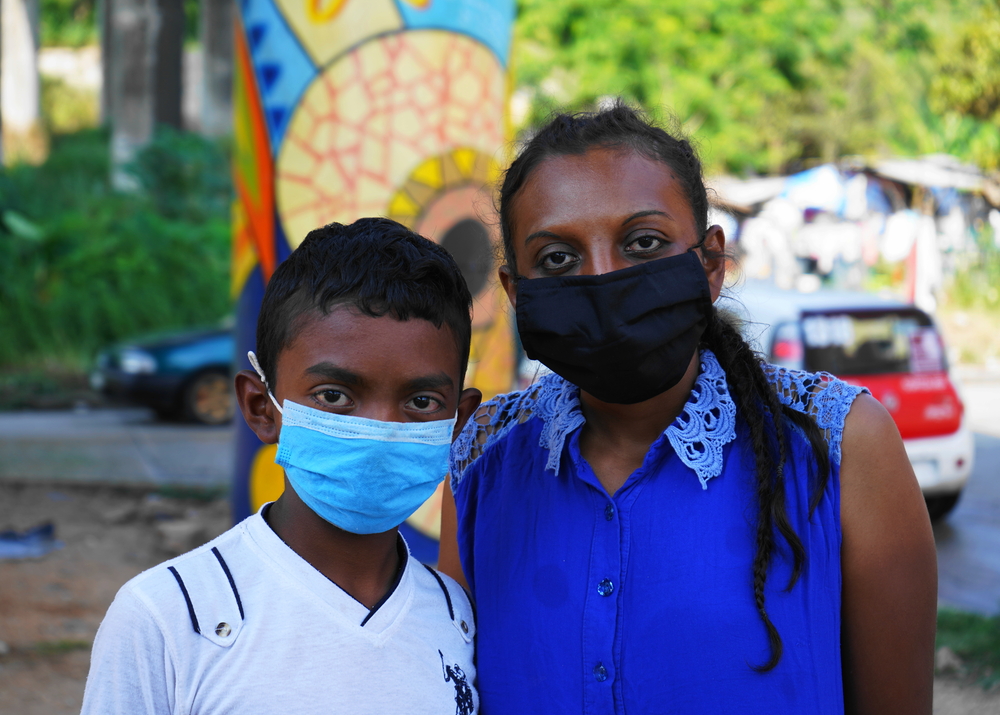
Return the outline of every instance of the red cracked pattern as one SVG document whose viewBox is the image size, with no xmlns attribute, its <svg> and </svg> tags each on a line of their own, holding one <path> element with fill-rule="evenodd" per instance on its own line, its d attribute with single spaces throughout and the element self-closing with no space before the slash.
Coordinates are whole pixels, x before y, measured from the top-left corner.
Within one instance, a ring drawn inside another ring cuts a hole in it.
<svg viewBox="0 0 1000 715">
<path fill-rule="evenodd" d="M 277 170 L 279 208 L 289 241 L 294 247 L 310 229 L 332 221 L 351 221 L 360 216 L 386 214 L 388 200 L 422 161 L 460 146 L 471 146 L 492 155 L 502 144 L 505 85 L 503 71 L 490 51 L 469 37 L 444 31 L 417 31 L 392 34 L 364 44 L 325 69 L 302 96 L 279 154 Z"/>
</svg>

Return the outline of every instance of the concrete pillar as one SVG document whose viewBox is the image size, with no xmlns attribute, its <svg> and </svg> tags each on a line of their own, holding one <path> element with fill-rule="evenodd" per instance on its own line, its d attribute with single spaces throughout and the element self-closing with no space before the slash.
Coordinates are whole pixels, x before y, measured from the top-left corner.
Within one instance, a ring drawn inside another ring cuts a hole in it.
<svg viewBox="0 0 1000 715">
<path fill-rule="evenodd" d="M 134 180 L 123 169 L 150 140 L 157 125 L 165 124 L 181 128 L 181 52 L 183 44 L 183 14 L 180 0 L 106 0 L 109 11 L 108 32 L 105 44 L 108 117 L 112 126 L 111 150 L 113 186 L 124 190 L 135 189 Z"/>
<path fill-rule="evenodd" d="M 201 0 L 200 36 L 202 49 L 203 69 L 201 108 L 201 132 L 208 136 L 225 136 L 232 132 L 233 39 L 234 35 L 234 0 Z"/>
<path fill-rule="evenodd" d="M 39 41 L 39 11 L 38 0 L 0 0 L 0 84 L 0 114 L 3 130 L 3 153 L 8 163 L 22 161 L 37 163 L 43 160 L 47 153 L 47 139 L 40 122 L 40 87 L 37 60 Z"/>
</svg>

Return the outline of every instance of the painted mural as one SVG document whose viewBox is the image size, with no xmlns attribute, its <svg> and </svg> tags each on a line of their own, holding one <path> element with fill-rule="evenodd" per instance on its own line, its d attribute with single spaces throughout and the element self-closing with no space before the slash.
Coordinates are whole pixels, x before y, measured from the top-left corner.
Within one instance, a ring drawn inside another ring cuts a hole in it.
<svg viewBox="0 0 1000 715">
<path fill-rule="evenodd" d="M 386 215 L 440 243 L 455 256 L 474 295 L 473 343 L 468 381 L 488 397 L 511 388 L 514 372 L 514 346 L 511 319 L 495 278 L 494 247 L 497 240 L 489 190 L 495 182 L 508 134 L 506 125 L 507 71 L 514 0 L 240 0 L 236 39 L 234 126 L 233 294 L 237 302 L 240 367 L 249 368 L 244 353 L 253 347 L 257 314 L 264 287 L 276 265 L 315 227 L 334 221 L 348 223 L 361 216 Z M 234 514 L 238 520 L 279 494 L 284 485 L 280 468 L 274 464 L 275 446 L 263 446 L 242 422 L 237 427 L 237 462 L 233 493 Z M 428 550 L 439 533 L 440 497 L 438 493 L 409 520 L 411 548 L 423 538 Z"/>
</svg>

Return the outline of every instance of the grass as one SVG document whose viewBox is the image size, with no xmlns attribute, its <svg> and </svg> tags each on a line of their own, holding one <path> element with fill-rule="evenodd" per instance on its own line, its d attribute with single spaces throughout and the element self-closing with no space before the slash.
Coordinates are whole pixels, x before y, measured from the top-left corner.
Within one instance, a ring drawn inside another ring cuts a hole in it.
<svg viewBox="0 0 1000 715">
<path fill-rule="evenodd" d="M 936 648 L 949 647 L 962 659 L 966 673 L 976 679 L 986 688 L 1000 683 L 1000 615 L 988 617 L 950 609 L 941 609 L 938 614 Z"/>
<path fill-rule="evenodd" d="M 231 189 L 226 146 L 175 131 L 162 131 L 131 167 L 143 190 L 135 193 L 119 193 L 110 188 L 109 137 L 105 130 L 93 129 L 55 137 L 49 159 L 39 167 L 20 165 L 0 172 L 0 305 L 0 374 L 18 375 L 19 384 L 30 383 L 41 372 L 85 374 L 96 352 L 106 345 L 142 334 L 216 323 L 231 310 L 228 293 Z"/>
</svg>

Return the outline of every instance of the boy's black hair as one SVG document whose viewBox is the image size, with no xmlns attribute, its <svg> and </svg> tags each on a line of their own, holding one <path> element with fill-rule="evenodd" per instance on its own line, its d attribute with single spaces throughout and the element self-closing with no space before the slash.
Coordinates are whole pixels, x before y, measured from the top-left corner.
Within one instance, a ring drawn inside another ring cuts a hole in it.
<svg viewBox="0 0 1000 715">
<path fill-rule="evenodd" d="M 460 359 L 460 377 L 464 380 L 470 348 L 472 298 L 458 265 L 445 249 L 394 221 L 383 218 L 362 218 L 349 225 L 333 223 L 310 232 L 300 246 L 277 267 L 267 286 L 258 318 L 256 336 L 257 356 L 271 391 L 276 389 L 276 367 L 278 354 L 294 340 L 301 315 L 314 311 L 326 314 L 339 305 L 350 305 L 371 317 L 389 316 L 404 321 L 413 318 L 428 320 L 436 326 L 447 325 L 454 336 Z"/>
<path fill-rule="evenodd" d="M 768 634 L 771 657 L 754 670 L 767 671 L 777 666 L 783 651 L 782 641 L 765 608 L 765 584 L 777 546 L 775 532 L 781 535 L 791 552 L 794 567 L 786 590 L 790 590 L 799 578 L 805 565 L 805 550 L 787 517 L 784 472 L 789 450 L 788 421 L 800 428 L 808 436 L 816 462 L 811 510 L 819 503 L 830 475 L 828 444 L 813 418 L 781 403 L 775 389 L 763 371 L 763 360 L 714 306 L 701 346 L 712 350 L 726 374 L 728 387 L 737 407 L 738 414 L 748 425 L 754 460 L 754 475 L 758 510 L 755 528 L 755 554 L 752 565 L 752 584 L 755 606 Z M 598 112 L 556 115 L 527 142 L 505 173 L 499 194 L 498 208 L 505 259 L 512 270 L 516 267 L 513 239 L 514 228 L 513 213 L 524 184 L 541 163 L 554 156 L 581 155 L 594 148 L 612 148 L 634 152 L 668 166 L 686 193 L 701 240 L 695 246 L 710 259 L 724 257 L 705 248 L 709 203 L 700 161 L 691 143 L 677 132 L 676 136 L 659 127 L 640 112 L 618 99 L 608 108 Z"/>
</svg>

